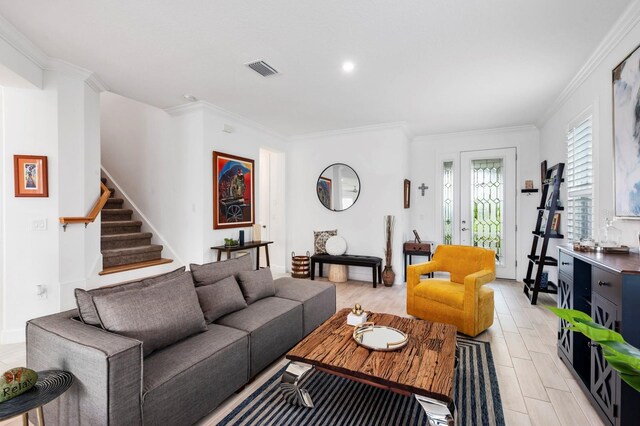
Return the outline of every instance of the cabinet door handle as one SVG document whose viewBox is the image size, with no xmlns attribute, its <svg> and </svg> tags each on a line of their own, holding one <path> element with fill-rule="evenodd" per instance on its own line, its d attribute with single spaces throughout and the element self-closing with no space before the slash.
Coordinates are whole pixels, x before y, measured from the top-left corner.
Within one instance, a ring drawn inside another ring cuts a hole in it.
<svg viewBox="0 0 640 426">
<path fill-rule="evenodd" d="M 571 263 L 569 262 L 561 262 L 561 265 L 571 265 Z"/>
<path fill-rule="evenodd" d="M 610 284 L 606 282 L 602 281 L 598 281 L 598 285 L 601 286 L 609 286 Z"/>
</svg>

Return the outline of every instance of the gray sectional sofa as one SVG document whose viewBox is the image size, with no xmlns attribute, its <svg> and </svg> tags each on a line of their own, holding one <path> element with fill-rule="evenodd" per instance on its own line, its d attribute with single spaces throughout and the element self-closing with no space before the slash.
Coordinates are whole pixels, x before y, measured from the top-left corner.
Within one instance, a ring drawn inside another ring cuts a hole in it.
<svg viewBox="0 0 640 426">
<path fill-rule="evenodd" d="M 203 265 L 191 265 L 191 271 L 178 270 L 152 279 L 89 291 L 76 290 L 78 309 L 30 320 L 27 325 L 27 366 L 35 370 L 62 369 L 73 373 L 77 381 L 64 395 L 45 407 L 45 416 L 49 425 L 190 425 L 205 416 L 262 370 L 280 357 L 336 311 L 335 287 L 330 283 L 295 279 L 287 277 L 271 280 L 269 270 L 251 271 L 250 258 L 240 259 Z M 238 283 L 243 300 L 239 300 L 234 282 Z"/>
</svg>

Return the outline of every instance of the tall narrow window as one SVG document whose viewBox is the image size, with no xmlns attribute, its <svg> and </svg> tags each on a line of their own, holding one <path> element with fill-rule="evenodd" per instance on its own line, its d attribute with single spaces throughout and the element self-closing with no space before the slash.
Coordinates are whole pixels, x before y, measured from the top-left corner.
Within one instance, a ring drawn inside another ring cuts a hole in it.
<svg viewBox="0 0 640 426">
<path fill-rule="evenodd" d="M 443 216 L 443 244 L 452 244 L 453 240 L 453 211 L 454 207 L 453 194 L 453 161 L 447 161 L 443 163 Z"/>
<path fill-rule="evenodd" d="M 593 220 L 593 179 L 592 156 L 592 117 L 589 116 L 574 127 L 570 128 L 567 133 L 567 171 L 566 175 L 567 189 L 567 236 L 570 241 L 577 241 L 583 238 L 592 238 Z"/>
</svg>

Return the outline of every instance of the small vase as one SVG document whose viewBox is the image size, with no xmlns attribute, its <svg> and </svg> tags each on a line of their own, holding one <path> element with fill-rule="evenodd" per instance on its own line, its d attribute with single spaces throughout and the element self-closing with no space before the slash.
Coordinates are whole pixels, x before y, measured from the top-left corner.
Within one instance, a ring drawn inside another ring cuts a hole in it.
<svg viewBox="0 0 640 426">
<path fill-rule="evenodd" d="M 385 286 L 389 287 L 392 286 L 395 280 L 395 273 L 393 270 L 391 266 L 385 266 L 383 271 L 382 274 L 382 280 Z"/>
</svg>

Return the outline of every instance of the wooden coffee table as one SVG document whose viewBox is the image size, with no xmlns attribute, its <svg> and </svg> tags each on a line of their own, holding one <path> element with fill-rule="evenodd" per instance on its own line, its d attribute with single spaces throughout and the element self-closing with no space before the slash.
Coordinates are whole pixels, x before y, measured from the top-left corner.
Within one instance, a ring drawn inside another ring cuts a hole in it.
<svg viewBox="0 0 640 426">
<path fill-rule="evenodd" d="M 344 309 L 339 311 L 294 347 L 285 357 L 291 361 L 282 377 L 282 389 L 292 403 L 307 407 L 313 407 L 312 397 L 306 390 L 299 387 L 299 381 L 313 368 L 321 371 L 406 395 L 413 395 L 427 414 L 430 425 L 453 425 L 455 421 L 455 407 L 453 396 L 456 368 L 456 328 L 450 325 L 409 318 L 404 318 L 388 314 L 370 314 L 368 320 L 376 324 L 393 327 L 408 334 L 410 342 L 399 350 L 387 352 L 369 350 L 357 344 L 352 337 L 354 327 L 345 324 L 350 309 Z"/>
</svg>

